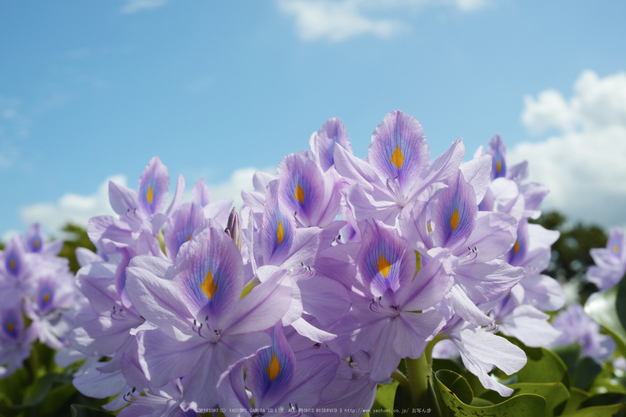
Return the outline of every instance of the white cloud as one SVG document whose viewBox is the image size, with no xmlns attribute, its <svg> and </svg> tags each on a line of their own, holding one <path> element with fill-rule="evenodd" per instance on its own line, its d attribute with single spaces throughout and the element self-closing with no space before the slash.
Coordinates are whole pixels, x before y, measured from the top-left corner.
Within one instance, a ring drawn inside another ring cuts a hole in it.
<svg viewBox="0 0 626 417">
<path fill-rule="evenodd" d="M 121 12 L 127 14 L 139 12 L 139 11 L 152 9 L 160 7 L 166 4 L 167 0 L 127 0 L 125 5 L 121 8 Z"/>
<path fill-rule="evenodd" d="M 475 11 L 483 8 L 489 5 L 492 2 L 489 0 L 455 0 L 454 3 L 459 10 L 469 12 Z"/>
<path fill-rule="evenodd" d="M 524 97 L 525 105 L 521 118 L 524 124 L 531 132 L 540 133 L 550 128 L 557 129 L 557 133 L 540 142 L 524 142 L 517 145 L 509 154 L 511 161 L 529 160 L 530 178 L 547 186 L 552 190 L 546 201 L 546 206 L 558 209 L 574 219 L 597 223 L 607 226 L 615 225 L 626 226 L 626 73 L 620 73 L 602 78 L 592 71 L 584 71 L 573 86 L 574 93 L 568 100 L 555 90 L 547 90 L 540 93 L 536 99 L 530 96 Z"/>
<path fill-rule="evenodd" d="M 475 11 L 490 4 L 493 0 L 448 0 L 436 2 L 432 0 L 274 0 L 282 13 L 295 19 L 296 32 L 302 40 L 310 41 L 323 39 L 333 42 L 343 41 L 350 38 L 363 35 L 372 35 L 384 38 L 388 38 L 399 33 L 409 31 L 410 27 L 401 19 L 408 12 L 416 11 L 429 4 L 451 6 L 463 12 Z M 397 18 L 384 17 L 380 14 L 395 14 Z"/>
<path fill-rule="evenodd" d="M 278 5 L 282 12 L 295 18 L 297 33 L 304 40 L 326 39 L 332 41 L 341 41 L 358 35 L 371 34 L 386 38 L 407 28 L 402 22 L 393 20 L 368 18 L 364 16 L 359 6 L 360 2 L 347 0 L 342 2 L 321 1 L 313 2 L 306 0 L 279 0 Z"/>
<path fill-rule="evenodd" d="M 47 233 L 57 236 L 62 235 L 61 228 L 69 222 L 80 225 L 86 226 L 90 218 L 101 215 L 111 215 L 115 214 L 109 205 L 108 190 L 109 180 L 121 185 L 126 185 L 126 177 L 122 175 L 117 175 L 108 178 L 102 183 L 98 187 L 96 192 L 90 195 L 81 195 L 70 193 L 65 194 L 55 203 L 40 203 L 20 208 L 20 217 L 24 223 L 29 224 L 37 222 L 41 223 Z"/>
</svg>

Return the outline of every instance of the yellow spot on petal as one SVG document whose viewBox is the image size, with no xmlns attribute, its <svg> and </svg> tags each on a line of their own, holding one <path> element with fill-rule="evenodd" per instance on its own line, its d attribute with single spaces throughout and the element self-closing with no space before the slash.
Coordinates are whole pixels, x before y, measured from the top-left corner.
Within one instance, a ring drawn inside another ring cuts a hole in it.
<svg viewBox="0 0 626 417">
<path fill-rule="evenodd" d="M 10 332 L 13 332 L 15 330 L 15 326 L 13 322 L 11 321 L 9 321 L 7 327 Z"/>
<path fill-rule="evenodd" d="M 519 241 L 518 239 L 515 243 L 513 250 L 514 254 L 517 254 L 519 250 Z"/>
<path fill-rule="evenodd" d="M 267 368 L 266 370 L 269 376 L 270 381 L 273 381 L 279 374 L 281 370 L 281 367 L 279 362 L 275 353 L 274 353 L 271 360 L 270 364 Z"/>
<path fill-rule="evenodd" d="M 281 222 L 279 219 L 277 230 L 277 245 L 279 245 L 282 241 L 284 237 L 284 230 Z"/>
<path fill-rule="evenodd" d="M 619 247 L 616 245 L 613 246 L 613 251 L 616 253 L 620 252 L 619 251 Z"/>
<path fill-rule="evenodd" d="M 13 259 L 11 259 L 10 264 L 10 268 L 14 270 L 15 268 L 16 270 L 17 265 L 15 260 Z"/>
<path fill-rule="evenodd" d="M 458 227 L 459 221 L 459 216 L 458 209 L 456 209 L 453 213 L 450 219 L 451 231 L 453 231 Z"/>
<path fill-rule="evenodd" d="M 48 293 L 46 293 L 43 298 L 44 302 L 46 303 L 50 301 L 50 294 Z"/>
<path fill-rule="evenodd" d="M 498 160 L 497 163 L 497 168 L 496 166 L 497 173 L 501 173 L 500 172 L 502 168 L 502 164 L 501 160 Z"/>
<path fill-rule="evenodd" d="M 415 279 L 416 275 L 417 275 L 421 268 L 421 253 L 416 250 L 415 249 L 416 263 L 416 268 L 415 273 L 413 279 Z"/>
<path fill-rule="evenodd" d="M 389 274 L 391 265 L 383 256 L 382 253 L 379 259 L 378 258 L 377 267 L 378 271 L 385 277 Z"/>
<path fill-rule="evenodd" d="M 401 169 L 404 159 L 403 155 L 399 146 L 397 145 L 396 144 L 396 148 L 393 153 L 390 161 L 395 165 L 396 165 L 398 169 Z"/>
<path fill-rule="evenodd" d="M 154 197 L 153 194 L 153 190 L 151 186 L 150 186 L 146 196 L 147 199 L 150 204 L 152 203 Z"/>
<path fill-rule="evenodd" d="M 432 231 L 432 225 L 430 221 L 428 221 L 427 224 L 427 229 L 429 233 L 432 233 L 433 229 Z"/>
<path fill-rule="evenodd" d="M 213 277 L 211 271 L 209 271 L 206 276 L 205 279 L 200 285 L 201 290 L 202 290 L 211 300 L 217 289 L 217 285 L 214 282 Z"/>
<path fill-rule="evenodd" d="M 302 204 L 304 200 L 305 194 L 303 190 L 300 186 L 301 185 L 297 184 L 296 189 L 294 194 L 294 198 L 295 198 Z"/>
<path fill-rule="evenodd" d="M 33 247 L 36 249 L 38 249 L 40 245 L 40 243 L 39 239 L 35 239 L 33 243 Z"/>
<path fill-rule="evenodd" d="M 188 242 L 189 240 L 190 242 L 191 236 L 190 234 L 186 241 Z"/>
</svg>

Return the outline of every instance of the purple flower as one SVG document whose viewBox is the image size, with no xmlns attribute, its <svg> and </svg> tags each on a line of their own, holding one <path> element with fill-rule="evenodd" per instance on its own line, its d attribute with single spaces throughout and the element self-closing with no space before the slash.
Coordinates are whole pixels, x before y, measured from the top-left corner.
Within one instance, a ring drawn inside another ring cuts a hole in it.
<svg viewBox="0 0 626 417">
<path fill-rule="evenodd" d="M 367 162 L 356 158 L 341 147 L 335 147 L 334 161 L 337 171 L 351 186 L 346 192 L 348 203 L 353 209 L 357 222 L 372 218 L 380 220 L 390 225 L 394 225 L 397 217 L 408 203 L 430 189 L 431 194 L 441 185 L 435 185 L 455 173 L 463 157 L 464 147 L 460 139 L 454 142 L 449 150 L 430 164 L 430 151 L 420 124 L 416 119 L 400 111 L 395 111 L 386 115 L 374 132 L 368 152 Z"/>
<path fill-rule="evenodd" d="M 24 360 L 30 356 L 32 345 L 37 336 L 37 324 L 32 324 L 26 329 L 22 313 L 21 303 L 11 307 L 2 307 L 0 310 L 0 379 L 10 376 L 13 372 L 21 367 Z"/>
<path fill-rule="evenodd" d="M 616 227 L 611 228 L 609 239 L 605 248 L 590 249 L 590 253 L 596 265 L 588 268 L 587 279 L 598 287 L 601 292 L 614 286 L 623 278 L 626 271 L 626 239 L 623 231 Z"/>
<path fill-rule="evenodd" d="M 612 357 L 615 349 L 615 344 L 609 335 L 600 334 L 600 326 L 584 313 L 582 306 L 574 302 L 566 309 L 560 312 L 552 321 L 554 327 L 562 332 L 560 337 L 553 344 L 553 346 L 562 346 L 574 343 L 580 344 L 582 348 L 581 357 L 591 357 L 598 362 L 602 363 Z"/>
<path fill-rule="evenodd" d="M 153 387 L 160 387 L 175 379 L 183 377 L 184 408 L 208 408 L 222 402 L 230 390 L 227 375 L 238 364 L 255 355 L 257 351 L 270 345 L 271 340 L 264 330 L 276 324 L 286 312 L 291 302 L 291 289 L 284 279 L 284 271 L 260 268 L 257 272 L 263 282 L 241 299 L 243 284 L 243 262 L 238 247 L 222 229 L 210 226 L 195 234 L 179 251 L 176 267 L 159 258 L 144 256 L 134 258 L 127 270 L 129 294 L 135 308 L 158 329 L 138 332 L 141 366 Z"/>
<path fill-rule="evenodd" d="M 402 358 L 407 357 L 414 359 L 420 357 L 426 345 L 444 325 L 445 321 L 440 312 L 429 308 L 442 300 L 452 284 L 452 267 L 450 257 L 443 252 L 431 259 L 421 258 L 421 268 L 417 267 L 416 254 L 398 235 L 396 231 L 377 221 L 364 223 L 363 243 L 357 259 L 357 275 L 352 285 L 353 305 L 348 317 L 331 329 L 340 336 L 329 345 L 343 357 L 361 350 L 368 352 L 371 357 L 371 379 L 378 381 L 387 380 Z"/>
</svg>

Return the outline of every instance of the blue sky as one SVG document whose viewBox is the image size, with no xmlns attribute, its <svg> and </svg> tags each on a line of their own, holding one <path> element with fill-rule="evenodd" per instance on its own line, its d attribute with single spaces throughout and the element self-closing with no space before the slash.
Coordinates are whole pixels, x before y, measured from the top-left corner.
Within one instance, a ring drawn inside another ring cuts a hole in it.
<svg viewBox="0 0 626 417">
<path fill-rule="evenodd" d="M 308 137 L 330 117 L 342 117 L 357 155 L 365 157 L 372 132 L 387 112 L 399 108 L 421 121 L 434 158 L 460 136 L 464 138 L 468 158 L 496 132 L 502 135 L 512 158 L 529 158 L 532 178 L 557 189 L 546 203 L 578 219 L 626 226 L 626 180 L 626 26 L 626 2 L 486 0 L 334 0 L 218 1 L 146 0 L 54 1 L 35 0 L 26 2 L 0 1 L 0 186 L 3 194 L 0 210 L 0 238 L 13 231 L 24 231 L 30 221 L 40 221 L 53 233 L 67 218 L 79 222 L 106 211 L 106 180 L 112 177 L 135 188 L 141 171 L 152 156 L 159 155 L 174 179 L 179 172 L 185 176 L 188 191 L 200 176 L 213 186 L 215 197 L 232 195 L 234 189 L 246 186 L 253 170 L 274 168 L 285 155 L 308 147 Z"/>
</svg>

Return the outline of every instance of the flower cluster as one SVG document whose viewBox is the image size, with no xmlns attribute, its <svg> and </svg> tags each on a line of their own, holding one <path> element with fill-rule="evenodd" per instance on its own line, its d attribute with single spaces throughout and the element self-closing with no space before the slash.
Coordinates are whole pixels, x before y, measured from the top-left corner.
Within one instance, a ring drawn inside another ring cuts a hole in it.
<svg viewBox="0 0 626 417">
<path fill-rule="evenodd" d="M 33 224 L 25 236 L 14 236 L 0 254 L 0 378 L 8 377 L 17 369 L 21 368 L 23 361 L 30 356 L 34 341 L 38 339 L 52 349 L 62 349 L 69 345 L 67 336 L 74 324 L 74 306 L 78 301 L 73 275 L 68 268 L 68 260 L 57 256 L 63 245 L 62 241 L 47 242 L 39 224 Z"/>
<path fill-rule="evenodd" d="M 498 135 L 490 141 L 486 154 L 481 148 L 470 161 L 462 163 L 465 151 L 461 138 L 431 163 L 430 150 L 418 120 L 397 110 L 387 115 L 373 133 L 366 159 L 355 157 L 341 120 L 332 118 L 310 137 L 310 149 L 284 157 L 275 174 L 255 173 L 253 191 L 241 191 L 245 205 L 238 213 L 229 201 L 212 201 L 203 179 L 193 186 L 191 202 L 181 204 L 185 180 L 179 176 L 175 194 L 168 207 L 169 173 L 157 156 L 150 161 L 140 178 L 137 191 L 110 183 L 109 200 L 117 215 L 92 218 L 87 231 L 98 252 L 79 251 L 78 287 L 88 300 L 70 336 L 72 346 L 87 359 L 73 383 L 84 394 L 100 398 L 121 394 L 105 408 L 115 411 L 129 403 L 118 415 L 190 415 L 219 407 L 225 415 L 323 415 L 323 410 L 340 410 L 333 415 L 357 415 L 373 405 L 377 384 L 392 377 L 403 378 L 399 363 L 425 357 L 442 339 L 458 350 L 465 365 L 488 388 L 509 396 L 513 391 L 489 375 L 494 366 L 511 375 L 526 364 L 525 353 L 496 332 L 514 336 L 530 346 L 546 346 L 560 335 L 548 322 L 546 311 L 558 310 L 566 300 L 558 282 L 540 273 L 548 266 L 551 245 L 559 234 L 527 221 L 539 217 L 539 206 L 548 189 L 527 181 L 527 163 L 507 167 L 504 145 Z"/>
</svg>

